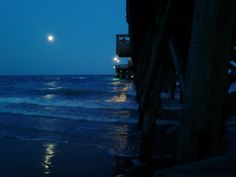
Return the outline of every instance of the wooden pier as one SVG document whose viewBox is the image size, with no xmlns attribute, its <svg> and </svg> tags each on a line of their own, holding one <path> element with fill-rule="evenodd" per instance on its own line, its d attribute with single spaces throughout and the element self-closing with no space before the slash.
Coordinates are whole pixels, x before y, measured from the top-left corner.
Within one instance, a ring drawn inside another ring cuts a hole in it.
<svg viewBox="0 0 236 177">
<path fill-rule="evenodd" d="M 130 67 L 128 64 L 122 64 L 118 65 L 115 65 L 114 67 L 116 74 L 116 76 L 114 77 L 121 79 L 133 79 L 134 75 L 133 73 L 133 69 L 131 65 Z"/>
<path fill-rule="evenodd" d="M 117 35 L 116 36 L 116 53 L 118 57 L 122 60 L 122 58 L 129 58 L 132 56 L 131 44 L 130 37 L 128 34 L 119 34 Z M 116 74 L 116 78 L 123 79 L 133 79 L 134 75 L 132 63 L 131 59 L 129 59 L 128 63 L 126 64 L 116 64 L 114 67 Z"/>
<path fill-rule="evenodd" d="M 223 153 L 222 142 L 224 122 L 230 117 L 224 117 L 225 98 L 230 96 L 227 92 L 227 88 L 235 81 L 235 77 L 227 86 L 229 64 L 230 60 L 236 61 L 234 48 L 236 45 L 236 1 L 232 0 L 216 0 L 212 1 L 202 0 L 183 0 L 179 1 L 171 0 L 127 0 L 127 12 L 126 16 L 129 27 L 129 34 L 125 35 L 117 35 L 117 54 L 122 57 L 131 57 L 137 96 L 137 100 L 139 104 L 139 127 L 143 134 L 140 150 L 140 161 L 144 163 L 152 162 L 154 142 L 159 138 L 155 136 L 156 128 L 156 122 L 162 111 L 162 105 L 163 101 L 160 96 L 164 85 L 166 87 L 171 87 L 178 82 L 181 93 L 184 106 L 183 113 L 178 123 L 177 134 L 177 142 L 176 152 L 174 157 L 175 165 L 182 164 L 209 158 Z M 121 68 L 118 73 L 123 73 Z M 235 106 L 235 100 L 231 100 Z"/>
</svg>

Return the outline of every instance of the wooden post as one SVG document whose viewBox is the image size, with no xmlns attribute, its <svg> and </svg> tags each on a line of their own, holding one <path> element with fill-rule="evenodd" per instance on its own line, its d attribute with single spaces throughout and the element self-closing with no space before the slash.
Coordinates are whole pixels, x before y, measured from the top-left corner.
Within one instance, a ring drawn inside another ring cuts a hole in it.
<svg viewBox="0 0 236 177">
<path fill-rule="evenodd" d="M 174 65 L 179 78 L 179 79 L 181 90 L 184 90 L 184 79 L 183 64 L 182 65 L 183 60 L 180 57 L 177 51 L 176 45 L 175 44 L 172 38 L 171 37 L 168 43 L 169 47 L 169 48 L 171 55 L 172 61 Z"/>
<path fill-rule="evenodd" d="M 143 108 L 146 109 L 146 105 L 148 105 L 147 103 L 150 96 L 150 91 L 152 90 L 153 86 L 153 81 L 157 75 L 158 71 L 157 68 L 159 67 L 160 63 L 160 54 L 164 51 L 162 50 L 166 45 L 167 47 L 169 32 L 170 34 L 170 25 L 172 17 L 173 9 L 175 1 L 173 0 L 168 0 L 164 15 L 159 31 L 156 35 L 154 34 L 152 47 L 149 65 L 148 67 L 148 71 L 145 80 L 147 81 L 143 84 L 145 85 L 144 92 L 144 94 L 142 103 L 141 103 Z M 159 18 L 160 17 L 156 18 L 159 19 Z"/>
<path fill-rule="evenodd" d="M 152 31 L 150 31 L 148 35 L 144 46 L 142 55 L 141 55 L 143 62 L 141 66 L 140 77 L 140 84 L 139 84 L 137 89 L 140 90 L 140 98 L 139 103 L 142 103 L 143 97 L 144 96 L 145 78 L 146 78 L 148 65 L 147 65 L 150 61 L 150 56 L 152 52 L 153 36 L 154 35 Z M 138 127 L 141 131 L 143 129 L 144 113 L 145 110 L 144 109 L 142 106 L 142 104 L 139 104 L 139 118 Z"/>
<path fill-rule="evenodd" d="M 157 113 L 161 106 L 160 99 L 160 71 L 161 53 L 163 53 L 162 49 L 168 46 L 168 36 L 170 32 L 170 24 L 172 17 L 172 10 L 174 6 L 174 0 L 168 0 L 163 19 L 160 28 L 158 32 L 153 33 L 153 40 L 151 44 L 150 57 L 149 62 L 147 66 L 147 72 L 145 75 L 143 85 L 143 94 L 141 102 L 141 106 L 144 112 L 143 117 L 143 134 L 140 151 L 140 160 L 144 162 L 148 162 L 151 158 L 153 145 L 153 141 L 155 122 L 157 116 L 156 111 Z M 158 22 L 159 24 L 159 18 L 157 18 Z"/>
<path fill-rule="evenodd" d="M 188 65 L 186 74 L 185 97 L 185 114 L 180 127 L 180 136 L 177 154 L 177 163 L 185 163 L 210 157 L 220 152 L 220 142 L 221 115 L 222 106 L 224 94 L 224 85 L 226 77 L 226 68 L 227 64 L 226 55 L 228 48 L 229 50 L 235 19 L 235 13 L 236 11 L 235 0 L 195 0 L 195 11 L 193 23 Z"/>
<path fill-rule="evenodd" d="M 152 155 L 154 140 L 155 122 L 158 114 L 160 111 L 161 100 L 160 97 L 160 82 L 162 69 L 157 68 L 159 72 L 158 73 L 157 77 L 153 81 L 153 87 L 152 91 L 151 96 L 148 103 L 148 108 L 145 112 L 143 116 L 144 116 L 143 123 L 143 134 L 141 143 L 140 154 L 140 160 L 143 162 L 148 162 L 151 160 L 152 156 Z"/>
</svg>

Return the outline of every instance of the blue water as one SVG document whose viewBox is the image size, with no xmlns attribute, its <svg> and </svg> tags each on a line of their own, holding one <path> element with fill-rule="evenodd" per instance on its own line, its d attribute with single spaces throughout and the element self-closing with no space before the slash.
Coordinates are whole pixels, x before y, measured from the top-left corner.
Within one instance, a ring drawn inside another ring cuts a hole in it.
<svg viewBox="0 0 236 177">
<path fill-rule="evenodd" d="M 0 76 L 0 140 L 9 139 L 16 139 L 19 141 L 39 141 L 46 142 L 60 144 L 76 144 L 86 146 L 90 148 L 102 149 L 108 154 L 112 156 L 124 156 L 122 157 L 136 156 L 138 143 L 136 140 L 138 135 L 134 131 L 137 121 L 137 105 L 135 99 L 135 93 L 132 82 L 114 79 L 113 76 Z"/>
<path fill-rule="evenodd" d="M 136 108 L 136 104 L 134 98 L 134 92 L 132 87 L 132 83 L 116 80 L 109 76 L 31 76 L 33 77 L 26 76 L 21 77 L 0 77 L 0 107 L 1 113 L 14 113 L 26 115 L 57 117 L 68 119 L 105 122 L 136 122 L 136 115 L 134 116 Z"/>
</svg>

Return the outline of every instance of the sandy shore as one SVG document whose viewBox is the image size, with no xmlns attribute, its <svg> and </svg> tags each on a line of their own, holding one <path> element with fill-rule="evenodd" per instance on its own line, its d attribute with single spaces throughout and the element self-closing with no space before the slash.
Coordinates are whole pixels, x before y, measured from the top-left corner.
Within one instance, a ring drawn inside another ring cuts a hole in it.
<svg viewBox="0 0 236 177">
<path fill-rule="evenodd" d="M 113 161 L 112 156 L 108 155 L 105 149 L 99 148 L 94 148 L 93 146 L 74 144 L 58 144 L 53 142 L 33 141 L 28 141 L 15 139 L 1 138 L 0 143 L 0 155 L 1 159 L 0 166 L 0 176 L 5 177 L 41 177 L 43 176 L 56 177 L 105 177 L 114 176 L 114 165 Z"/>
</svg>

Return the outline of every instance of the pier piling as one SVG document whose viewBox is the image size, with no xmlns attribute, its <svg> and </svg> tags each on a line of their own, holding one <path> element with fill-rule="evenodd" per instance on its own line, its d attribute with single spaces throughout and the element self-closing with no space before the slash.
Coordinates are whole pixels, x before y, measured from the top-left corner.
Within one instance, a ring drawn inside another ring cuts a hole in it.
<svg viewBox="0 0 236 177">
<path fill-rule="evenodd" d="M 178 127 L 180 134 L 178 137 L 178 146 L 175 158 L 177 164 L 180 164 L 211 157 L 222 152 L 220 139 L 222 136 L 222 114 L 223 102 L 225 95 L 226 80 L 229 60 L 227 57 L 232 46 L 236 41 L 234 37 L 236 33 L 235 23 L 236 11 L 236 4 L 234 0 L 223 1 L 223 0 L 208 1 L 202 0 L 179 1 L 169 0 L 156 0 L 144 1 L 127 0 L 127 21 L 129 25 L 130 49 L 132 51 L 128 57 L 131 57 L 135 84 L 139 106 L 139 120 L 138 127 L 143 133 L 142 141 L 140 151 L 140 160 L 147 163 L 152 159 L 153 149 L 153 145 L 156 138 L 154 133 L 156 128 L 156 119 L 161 116 L 163 100 L 161 96 L 162 88 L 166 87 L 171 88 L 171 98 L 175 100 L 175 90 L 178 84 L 181 103 L 183 104 L 182 115 L 178 123 Z M 232 84 L 236 80 L 230 81 L 228 85 Z"/>
</svg>

